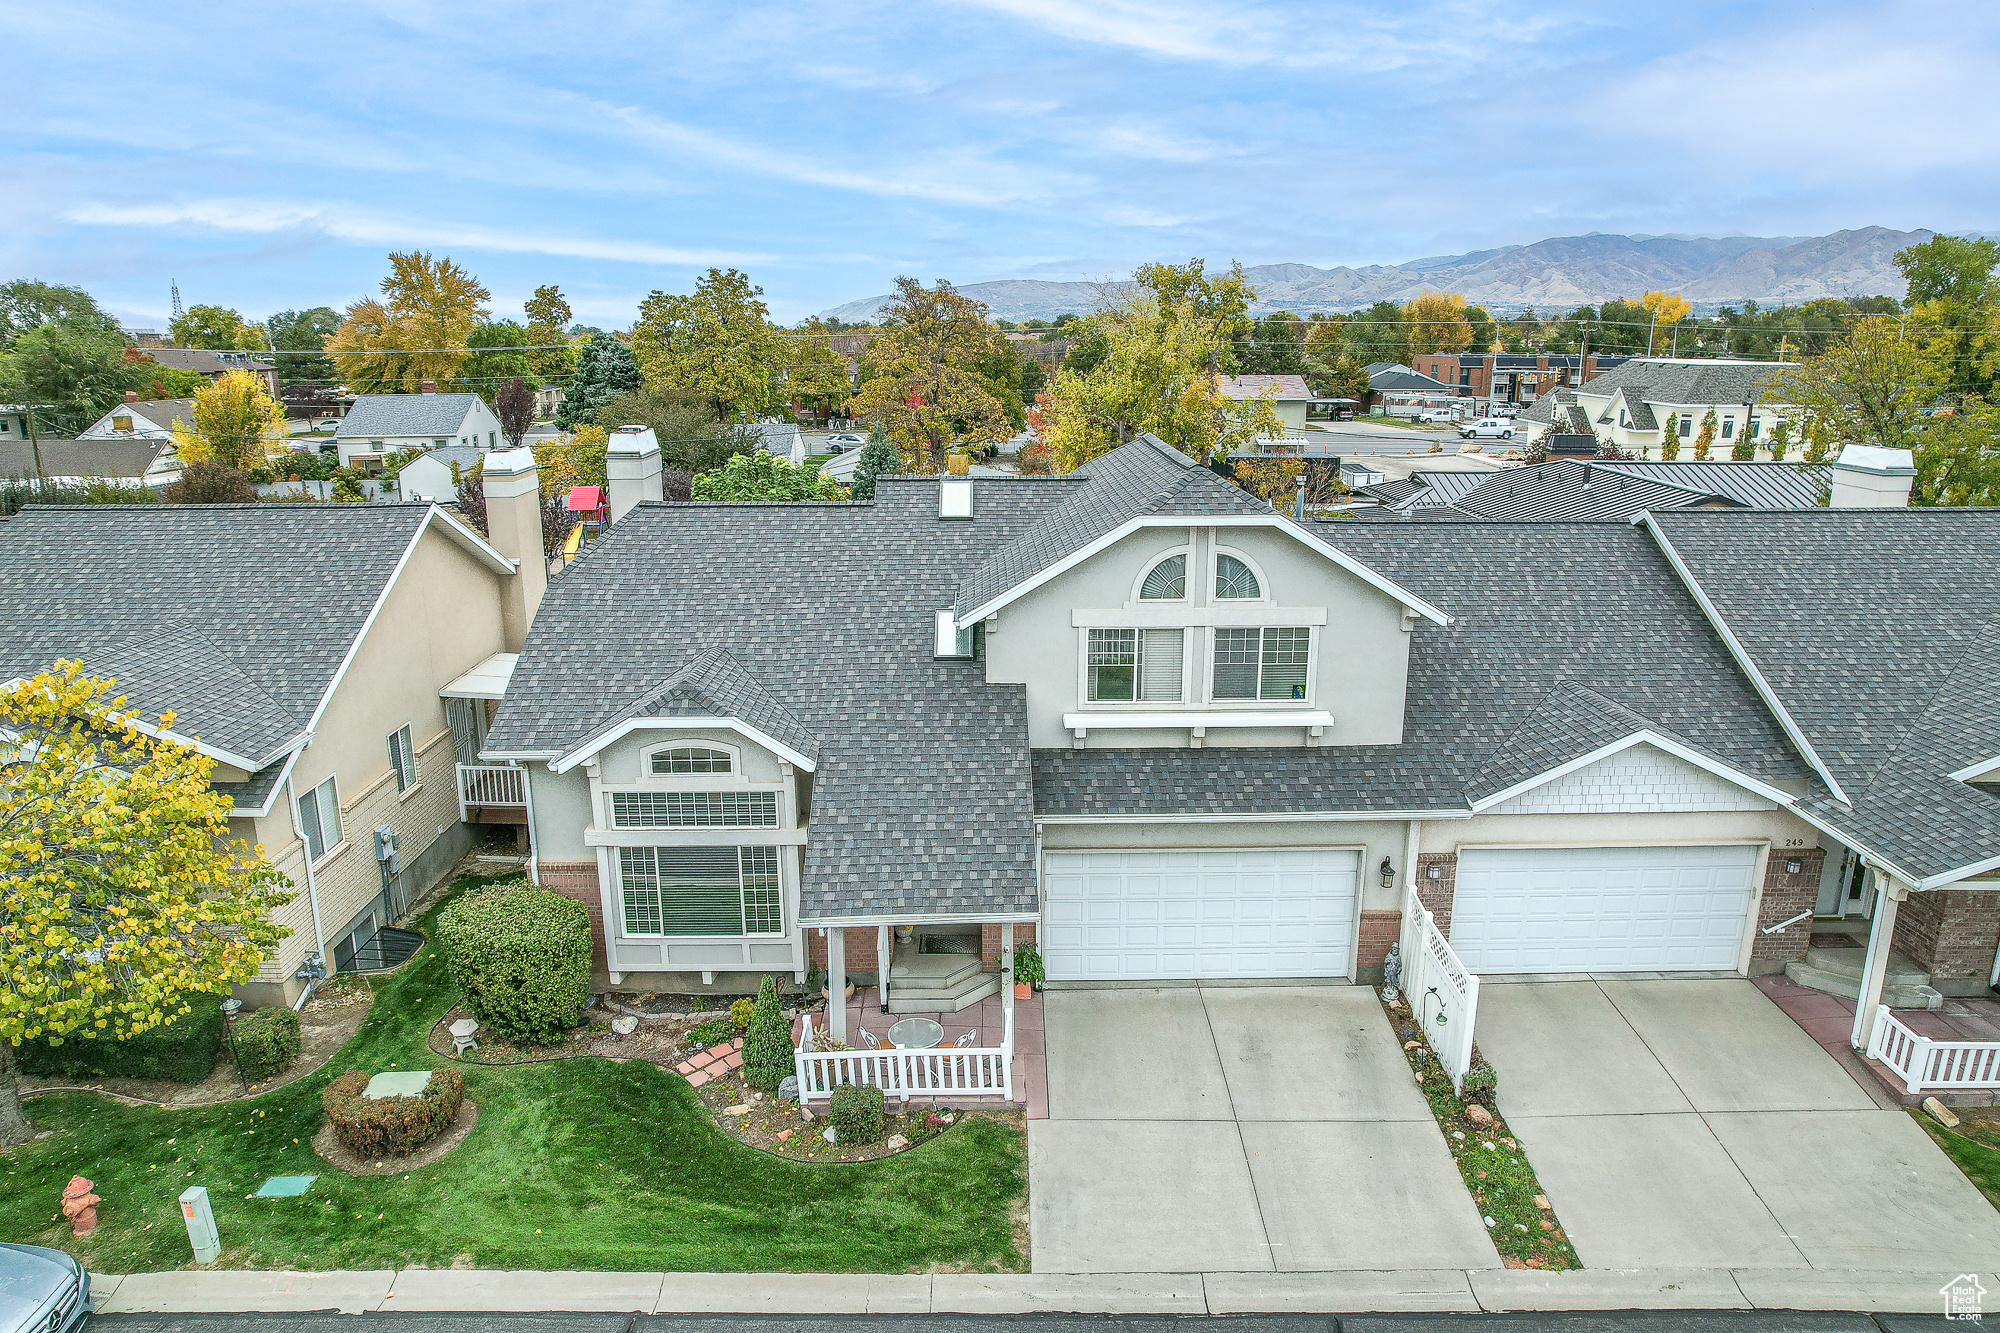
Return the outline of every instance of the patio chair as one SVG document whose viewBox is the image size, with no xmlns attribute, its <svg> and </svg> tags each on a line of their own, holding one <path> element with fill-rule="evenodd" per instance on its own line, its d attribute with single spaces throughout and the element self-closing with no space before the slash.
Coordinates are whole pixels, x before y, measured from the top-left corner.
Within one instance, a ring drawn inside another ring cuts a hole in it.
<svg viewBox="0 0 2000 1333">
<path fill-rule="evenodd" d="M 952 1044 L 954 1048 L 968 1048 L 976 1045 L 980 1033 L 976 1028 L 965 1032 L 955 1039 Z"/>
<path fill-rule="evenodd" d="M 880 1041 L 876 1035 L 864 1027 L 860 1029 L 859 1034 L 862 1045 L 870 1049 L 879 1049 Z"/>
</svg>

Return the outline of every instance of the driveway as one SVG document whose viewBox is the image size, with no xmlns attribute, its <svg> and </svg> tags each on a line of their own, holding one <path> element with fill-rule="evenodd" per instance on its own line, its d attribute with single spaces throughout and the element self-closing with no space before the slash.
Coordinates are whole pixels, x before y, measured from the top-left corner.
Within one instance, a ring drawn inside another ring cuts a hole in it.
<svg viewBox="0 0 2000 1333">
<path fill-rule="evenodd" d="M 1372 990 L 1358 987 L 1187 987 L 1049 991 L 1044 994 L 1049 1119 L 1028 1122 L 1033 1269 L 1042 1272 L 1162 1272 L 1499 1267 L 1499 1261 Z"/>
<path fill-rule="evenodd" d="M 1604 980 L 1497 983 L 1481 986 L 1477 1019 L 1478 1046 L 1499 1071 L 1499 1108 L 1522 1143 L 1585 1267 L 1797 1267 L 1937 1271 L 1945 1277 L 2000 1255 L 2000 1216 L 1902 1109 L 1887 1109 L 1748 980 Z"/>
</svg>

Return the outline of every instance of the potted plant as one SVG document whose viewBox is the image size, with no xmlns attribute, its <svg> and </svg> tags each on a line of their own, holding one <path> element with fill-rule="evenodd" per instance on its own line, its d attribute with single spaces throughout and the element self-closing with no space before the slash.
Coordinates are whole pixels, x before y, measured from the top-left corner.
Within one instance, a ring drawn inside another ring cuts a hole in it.
<svg viewBox="0 0 2000 1333">
<path fill-rule="evenodd" d="M 1026 998 L 1031 992 L 1040 990 L 1045 976 L 1044 964 L 1034 944 L 1022 944 L 1015 947 L 1014 958 L 1015 992 L 1016 998 Z"/>
<path fill-rule="evenodd" d="M 816 988 L 823 1001 L 830 1001 L 829 988 L 830 976 L 822 969 L 814 968 L 808 980 L 809 992 Z M 858 989 L 856 983 L 850 979 L 846 981 L 844 991 L 844 1000 L 852 1000 Z"/>
</svg>

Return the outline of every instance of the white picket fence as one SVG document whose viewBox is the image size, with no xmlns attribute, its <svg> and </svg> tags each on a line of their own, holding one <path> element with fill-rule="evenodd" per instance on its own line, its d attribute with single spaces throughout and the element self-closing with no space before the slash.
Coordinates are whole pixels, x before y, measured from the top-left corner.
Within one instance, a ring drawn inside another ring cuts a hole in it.
<svg viewBox="0 0 2000 1333">
<path fill-rule="evenodd" d="M 1466 967 L 1437 926 L 1434 915 L 1423 906 L 1413 886 L 1408 896 L 1405 912 L 1403 985 L 1414 1013 L 1419 1016 L 1421 1029 L 1456 1091 L 1460 1092 L 1471 1060 L 1479 984 L 1479 978 Z"/>
<path fill-rule="evenodd" d="M 800 1046 L 794 1052 L 801 1102 L 829 1098 L 839 1086 L 876 1086 L 889 1098 L 993 1098 L 1012 1102 L 1013 1005 L 1004 1005 L 1003 1039 L 998 1047 L 941 1047 L 917 1050 L 882 1047 L 830 1052 L 812 1051 L 813 1031 L 811 1015 L 805 1016 Z"/>
<path fill-rule="evenodd" d="M 509 765 L 479 765 L 457 764 L 460 821 L 467 819 L 468 807 L 524 807 L 526 803 L 525 769 Z"/>
<path fill-rule="evenodd" d="M 2000 1041 L 1943 1041 L 1922 1036 L 1894 1017 L 1887 1005 L 1880 1005 L 1866 1055 L 1885 1064 L 1901 1078 L 1908 1094 L 1927 1090 L 1968 1091 L 2000 1089 Z"/>
</svg>

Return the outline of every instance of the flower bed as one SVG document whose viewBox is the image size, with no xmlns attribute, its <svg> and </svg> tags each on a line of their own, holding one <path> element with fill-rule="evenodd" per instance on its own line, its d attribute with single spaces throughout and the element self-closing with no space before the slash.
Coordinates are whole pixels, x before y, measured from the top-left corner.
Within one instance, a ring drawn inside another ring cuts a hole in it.
<svg viewBox="0 0 2000 1333">
<path fill-rule="evenodd" d="M 908 1151 L 975 1117 L 1009 1120 L 1024 1133 L 1022 1112 L 973 1111 L 889 1100 L 883 1108 L 881 1138 L 871 1142 L 827 1142 L 823 1136 L 830 1123 L 827 1105 L 811 1110 L 747 1087 L 738 1068 L 698 1086 L 695 1093 L 723 1130 L 741 1142 L 777 1156 L 800 1162 L 831 1163 L 871 1161 Z"/>
</svg>

